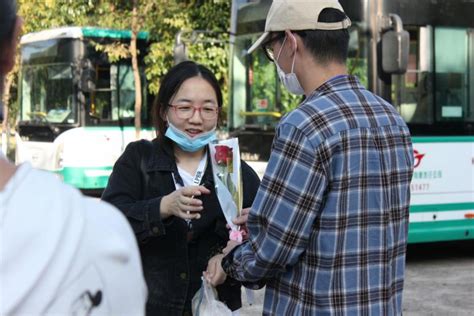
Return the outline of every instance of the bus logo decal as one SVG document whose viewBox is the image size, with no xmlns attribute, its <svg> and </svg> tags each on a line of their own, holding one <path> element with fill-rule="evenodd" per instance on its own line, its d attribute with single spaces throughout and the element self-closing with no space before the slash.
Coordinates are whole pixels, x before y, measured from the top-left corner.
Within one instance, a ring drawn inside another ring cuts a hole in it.
<svg viewBox="0 0 474 316">
<path fill-rule="evenodd" d="M 420 153 L 416 150 L 414 150 L 414 168 L 416 168 L 420 165 L 421 161 L 425 155 Z"/>
</svg>

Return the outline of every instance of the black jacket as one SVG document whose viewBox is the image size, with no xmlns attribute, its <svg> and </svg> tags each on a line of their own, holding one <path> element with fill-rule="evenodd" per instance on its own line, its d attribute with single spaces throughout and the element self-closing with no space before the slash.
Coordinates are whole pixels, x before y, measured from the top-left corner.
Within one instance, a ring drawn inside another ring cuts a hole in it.
<svg viewBox="0 0 474 316">
<path fill-rule="evenodd" d="M 229 234 L 226 228 L 226 222 L 215 192 L 211 166 L 209 160 L 201 183 L 211 190 L 211 194 L 202 196 L 203 208 L 200 220 L 193 220 L 192 236 L 188 234 L 188 226 L 184 220 L 173 216 L 163 221 L 160 217 L 160 206 L 161 198 L 175 190 L 173 175 L 178 183 L 183 184 L 176 165 L 171 143 L 166 138 L 163 142 L 142 140 L 129 144 L 121 157 L 117 160 L 102 198 L 119 208 L 128 219 L 135 233 L 140 249 L 144 273 L 148 289 L 147 315 L 182 315 L 190 312 L 192 298 L 200 287 L 202 272 L 206 269 L 208 259 L 227 244 Z M 256 194 L 260 182 L 258 176 L 246 163 L 242 161 L 243 197 L 243 207 L 250 207 Z M 218 288 L 219 298 L 233 310 L 241 308 L 240 283 L 230 279 Z"/>
</svg>

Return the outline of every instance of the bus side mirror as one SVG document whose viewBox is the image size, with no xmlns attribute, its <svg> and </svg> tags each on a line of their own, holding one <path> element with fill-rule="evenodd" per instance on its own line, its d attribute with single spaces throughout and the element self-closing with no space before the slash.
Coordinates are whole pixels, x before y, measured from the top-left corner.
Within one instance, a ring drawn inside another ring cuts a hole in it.
<svg viewBox="0 0 474 316">
<path fill-rule="evenodd" d="M 406 72 L 408 66 L 409 44 L 409 36 L 408 32 L 404 30 L 400 32 L 393 31 L 389 31 L 383 34 L 382 39 L 382 68 L 385 73 L 394 74 L 402 74 Z"/>
<path fill-rule="evenodd" d="M 96 87 L 95 80 L 96 82 L 96 73 L 94 65 L 89 61 L 91 60 L 86 60 L 82 63 L 81 67 L 81 71 L 80 88 L 83 92 L 89 93 L 94 91 Z"/>
<path fill-rule="evenodd" d="M 381 40 L 382 52 L 382 70 L 388 74 L 403 74 L 407 71 L 409 51 L 409 33 L 403 29 L 403 26 L 401 20 L 398 16 L 390 14 L 390 16 L 395 22 L 395 30 L 390 30 L 384 33 Z"/>
</svg>

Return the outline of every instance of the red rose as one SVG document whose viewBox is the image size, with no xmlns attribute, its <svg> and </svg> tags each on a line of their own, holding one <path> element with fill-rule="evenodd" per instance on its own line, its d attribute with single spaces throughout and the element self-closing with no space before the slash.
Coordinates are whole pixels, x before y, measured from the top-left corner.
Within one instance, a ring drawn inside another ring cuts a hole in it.
<svg viewBox="0 0 474 316">
<path fill-rule="evenodd" d="M 215 154 L 215 159 L 217 164 L 222 166 L 226 166 L 227 164 L 227 160 L 230 154 L 231 156 L 232 154 L 232 150 L 230 147 L 223 145 L 219 145 L 215 146 L 216 153 Z"/>
</svg>

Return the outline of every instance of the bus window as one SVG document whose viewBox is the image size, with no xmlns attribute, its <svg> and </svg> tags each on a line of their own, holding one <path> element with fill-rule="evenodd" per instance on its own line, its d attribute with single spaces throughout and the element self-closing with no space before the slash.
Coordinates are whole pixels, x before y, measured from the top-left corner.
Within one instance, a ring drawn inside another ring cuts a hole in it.
<svg viewBox="0 0 474 316">
<path fill-rule="evenodd" d="M 248 72 L 248 79 L 249 93 L 248 97 L 250 101 L 250 109 L 246 110 L 255 113 L 261 112 L 262 114 L 266 112 L 279 112 L 280 109 L 277 103 L 277 91 L 278 79 L 276 73 L 275 65 L 269 62 L 261 50 L 257 50 L 257 52 L 247 57 L 251 63 Z M 272 116 L 248 116 L 246 119 L 246 125 L 261 124 L 272 124 Z"/>
<path fill-rule="evenodd" d="M 277 74 L 275 63 L 269 62 L 262 50 L 256 50 L 258 51 L 251 55 L 252 59 L 252 64 L 249 70 L 253 73 L 249 77 L 252 111 L 284 114 L 294 109 L 302 101 L 302 97 L 290 93 L 283 85 L 280 81 Z M 256 117 L 256 124 L 268 124 L 272 126 L 276 124 L 281 115 L 270 115 L 266 116 Z"/>
<path fill-rule="evenodd" d="M 296 97 L 287 92 L 282 87 L 279 81 L 274 63 L 269 62 L 263 52 L 259 50 L 250 55 L 246 53 L 247 49 L 257 37 L 257 35 L 251 36 L 236 36 L 234 47 L 232 49 L 231 78 L 233 88 L 231 92 L 231 107 L 230 126 L 235 129 L 242 128 L 272 129 L 278 122 L 282 114 L 294 108 L 298 103 L 293 101 L 295 99 L 299 101 L 301 97 Z"/>
<path fill-rule="evenodd" d="M 27 65 L 23 66 L 22 71 L 21 94 L 22 100 L 21 121 L 29 121 L 69 124 L 76 122 L 76 115 L 75 110 L 71 96 L 73 93 L 72 69 L 70 64 L 46 64 L 42 65 Z"/>
<path fill-rule="evenodd" d="M 468 84 L 468 34 L 466 29 L 446 28 L 435 28 L 435 80 L 436 116 L 437 121 L 462 120 L 468 115 L 468 92 L 467 88 Z"/>
<path fill-rule="evenodd" d="M 134 110 L 135 102 L 135 92 L 133 71 L 131 65 L 117 64 L 103 65 L 97 67 L 97 73 L 96 88 L 91 98 L 91 102 L 89 114 L 91 119 L 96 119 L 96 124 L 104 123 L 112 121 L 118 121 L 123 118 L 125 125 L 133 125 L 135 114 Z M 142 97 L 142 116 L 146 118 L 146 84 L 143 69 L 141 69 L 142 84 L 143 88 Z"/>
<path fill-rule="evenodd" d="M 117 79 L 117 83 L 118 89 L 114 89 L 114 105 L 117 105 L 113 108 L 119 111 L 114 115 L 114 116 L 124 118 L 122 119 L 134 118 L 135 114 L 134 110 L 135 102 L 135 94 L 134 77 L 132 67 L 129 65 L 119 65 L 116 69 L 118 70 Z M 141 83 L 146 84 L 142 77 Z M 145 95 L 143 95 L 143 99 L 145 100 Z M 144 104 L 147 102 L 141 102 Z"/>
<path fill-rule="evenodd" d="M 96 68 L 97 77 L 96 84 L 96 88 L 91 98 L 91 103 L 89 115 L 93 118 L 98 118 L 100 123 L 101 120 L 109 120 L 113 119 L 112 115 L 111 92 L 112 87 L 111 86 L 111 74 L 110 67 L 106 66 L 100 66 Z"/>
<path fill-rule="evenodd" d="M 469 50 L 468 54 L 469 58 L 469 65 L 467 69 L 468 69 L 469 73 L 469 94 L 470 98 L 468 112 L 466 116 L 468 121 L 473 122 L 474 122 L 474 29 L 469 29 L 468 31 L 469 41 L 468 39 L 469 45 Z"/>
<path fill-rule="evenodd" d="M 407 123 L 429 124 L 433 124 L 433 88 L 432 86 L 433 76 L 432 39 L 433 35 L 431 26 L 416 28 L 407 28 L 410 36 L 410 41 L 408 63 L 408 68 L 406 74 L 402 75 L 394 75 L 394 85 L 392 86 L 394 94 L 394 103 L 402 116 Z"/>
</svg>

